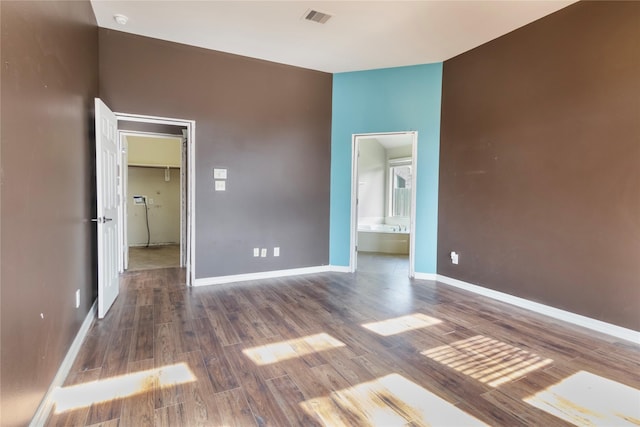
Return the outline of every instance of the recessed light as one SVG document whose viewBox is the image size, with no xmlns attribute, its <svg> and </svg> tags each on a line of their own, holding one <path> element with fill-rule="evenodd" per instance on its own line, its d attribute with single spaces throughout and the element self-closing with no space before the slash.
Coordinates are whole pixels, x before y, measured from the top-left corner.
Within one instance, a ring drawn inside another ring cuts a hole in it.
<svg viewBox="0 0 640 427">
<path fill-rule="evenodd" d="M 128 18 L 126 15 L 120 14 L 115 14 L 114 16 L 114 20 L 120 25 L 126 25 L 127 21 L 128 23 Z"/>
</svg>

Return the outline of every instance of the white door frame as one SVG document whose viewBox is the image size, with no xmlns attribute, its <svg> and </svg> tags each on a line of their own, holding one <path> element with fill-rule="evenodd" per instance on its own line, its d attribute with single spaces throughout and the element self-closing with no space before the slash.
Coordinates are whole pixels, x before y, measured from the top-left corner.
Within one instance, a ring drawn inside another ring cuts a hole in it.
<svg viewBox="0 0 640 427">
<path fill-rule="evenodd" d="M 195 279 L 195 204 L 194 196 L 195 194 L 195 144 L 196 124 L 194 120 L 180 119 L 115 112 L 118 121 L 126 121 L 146 123 L 187 127 L 186 161 L 187 165 L 186 170 L 186 196 L 187 200 L 186 207 L 186 253 L 181 255 L 181 264 L 183 259 L 186 260 L 186 282 L 187 286 L 193 286 Z M 183 220 L 181 208 L 181 225 Z M 121 131 L 126 133 L 131 131 Z"/>
<path fill-rule="evenodd" d="M 409 277 L 413 278 L 415 275 L 415 249 L 416 195 L 417 173 L 418 131 L 403 131 L 401 132 L 386 132 L 355 134 L 352 135 L 352 166 L 351 189 L 351 215 L 350 238 L 350 256 L 349 271 L 354 273 L 357 269 L 357 253 L 358 193 L 359 188 L 358 179 L 358 163 L 359 141 L 361 139 L 375 138 L 376 136 L 399 135 L 412 135 L 412 173 L 410 227 L 409 269 Z"/>
</svg>

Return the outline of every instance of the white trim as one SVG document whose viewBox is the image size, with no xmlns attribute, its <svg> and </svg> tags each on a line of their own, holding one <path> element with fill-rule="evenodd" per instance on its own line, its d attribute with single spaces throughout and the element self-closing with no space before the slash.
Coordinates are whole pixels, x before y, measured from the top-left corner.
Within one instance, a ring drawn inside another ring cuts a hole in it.
<svg viewBox="0 0 640 427">
<path fill-rule="evenodd" d="M 31 427 L 44 426 L 53 407 L 53 396 L 55 389 L 62 386 L 71 369 L 76 358 L 81 348 L 81 346 L 93 322 L 96 318 L 97 308 L 97 299 L 91 307 L 63 360 L 55 376 L 29 425 Z"/>
<path fill-rule="evenodd" d="M 437 279 L 439 282 L 485 296 L 523 308 L 560 320 L 636 343 L 640 343 L 640 332 L 615 325 L 595 319 L 522 298 L 463 281 L 438 274 Z"/>
<path fill-rule="evenodd" d="M 324 266 L 309 267 L 280 270 L 252 273 L 233 275 L 221 276 L 196 279 L 193 286 L 204 286 L 227 283 L 266 279 L 300 275 L 321 273 L 333 271 L 332 266 L 326 265 Z"/>
<path fill-rule="evenodd" d="M 193 286 L 195 282 L 195 223 L 196 219 L 195 210 L 195 188 L 196 184 L 195 163 L 195 147 L 196 123 L 194 120 L 171 118 L 115 112 L 117 120 L 180 126 L 187 128 L 187 189 L 186 224 L 187 229 L 186 272 L 186 286 Z M 137 132 L 135 131 L 125 130 L 122 132 Z M 182 210 L 181 208 L 181 224 L 182 222 Z M 182 251 L 182 238 L 181 240 L 181 253 Z"/>
<path fill-rule="evenodd" d="M 349 251 L 350 255 L 349 264 L 349 272 L 352 273 L 357 270 L 357 224 L 359 188 L 358 176 L 359 176 L 358 166 L 359 160 L 359 143 L 358 139 L 359 135 L 353 134 L 352 137 L 352 167 L 350 203 L 351 204 L 350 215 L 350 242 Z"/>
<path fill-rule="evenodd" d="M 412 156 L 411 160 L 412 172 L 411 208 L 410 227 L 409 262 L 409 277 L 415 277 L 415 237 L 416 225 L 415 218 L 416 214 L 417 176 L 417 159 L 418 131 L 400 131 L 398 132 L 383 132 L 352 134 L 352 159 L 351 194 L 350 242 L 350 249 L 349 272 L 354 273 L 357 269 L 357 203 L 359 186 L 358 183 L 358 164 L 359 138 L 370 138 L 383 135 L 412 135 Z"/>
<path fill-rule="evenodd" d="M 416 224 L 417 202 L 417 185 L 418 163 L 418 132 L 413 130 L 412 153 L 412 183 L 411 200 L 410 213 L 409 258 L 409 277 L 415 278 L 415 256 Z"/>
<path fill-rule="evenodd" d="M 329 271 L 333 272 L 344 273 L 352 273 L 351 268 L 348 266 L 339 266 L 331 265 Z"/>
<path fill-rule="evenodd" d="M 433 281 L 437 280 L 436 276 L 438 276 L 434 273 L 427 273 L 415 272 L 414 278 L 420 280 L 429 280 Z"/>
</svg>

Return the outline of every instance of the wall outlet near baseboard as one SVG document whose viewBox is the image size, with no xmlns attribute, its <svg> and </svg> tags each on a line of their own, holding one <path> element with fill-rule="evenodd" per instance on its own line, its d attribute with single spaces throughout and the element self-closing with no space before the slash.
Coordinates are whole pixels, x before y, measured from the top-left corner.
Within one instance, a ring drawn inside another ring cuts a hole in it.
<svg viewBox="0 0 640 427">
<path fill-rule="evenodd" d="M 260 255 L 260 248 L 253 248 L 253 256 L 255 257 L 259 257 Z"/>
<path fill-rule="evenodd" d="M 266 248 L 262 248 L 261 251 L 261 257 L 266 257 L 267 255 L 267 250 Z"/>
<path fill-rule="evenodd" d="M 456 264 L 456 266 L 459 262 L 459 255 L 457 252 L 453 251 L 450 254 L 452 264 Z"/>
<path fill-rule="evenodd" d="M 280 255 L 280 248 L 278 247 L 274 247 L 273 250 L 273 256 L 275 257 L 279 257 Z"/>
<path fill-rule="evenodd" d="M 80 291 L 81 290 L 77 289 L 75 295 L 75 308 L 79 308 L 80 306 Z"/>
</svg>

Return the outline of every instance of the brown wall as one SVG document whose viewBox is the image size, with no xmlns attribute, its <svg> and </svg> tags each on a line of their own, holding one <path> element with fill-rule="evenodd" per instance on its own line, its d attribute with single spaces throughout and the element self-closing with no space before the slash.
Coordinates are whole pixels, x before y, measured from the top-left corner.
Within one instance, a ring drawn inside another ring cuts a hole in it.
<svg viewBox="0 0 640 427">
<path fill-rule="evenodd" d="M 640 2 L 580 2 L 444 63 L 439 196 L 438 273 L 640 331 L 640 101 Z M 460 252 L 460 265 L 451 265 L 449 251 Z"/>
<path fill-rule="evenodd" d="M 1 1 L 1 149 L 2 153 L 1 232 L 1 426 L 16 426 L 28 423 L 48 388 L 95 297 L 95 282 L 92 267 L 92 234 L 95 226 L 90 222 L 93 190 L 92 161 L 93 130 L 89 113 L 98 89 L 97 29 L 90 2 L 15 2 Z M 78 287 L 81 291 L 81 308 L 75 309 L 75 292 Z"/>
<path fill-rule="evenodd" d="M 100 29 L 100 94 L 113 111 L 196 120 L 196 278 L 323 265 L 328 264 L 331 107 L 332 76 L 328 74 L 104 29 Z M 213 167 L 228 168 L 227 192 L 213 192 Z M 269 248 L 269 258 L 252 258 L 252 247 Z M 282 249 L 278 259 L 271 256 L 274 245 Z"/>
</svg>

